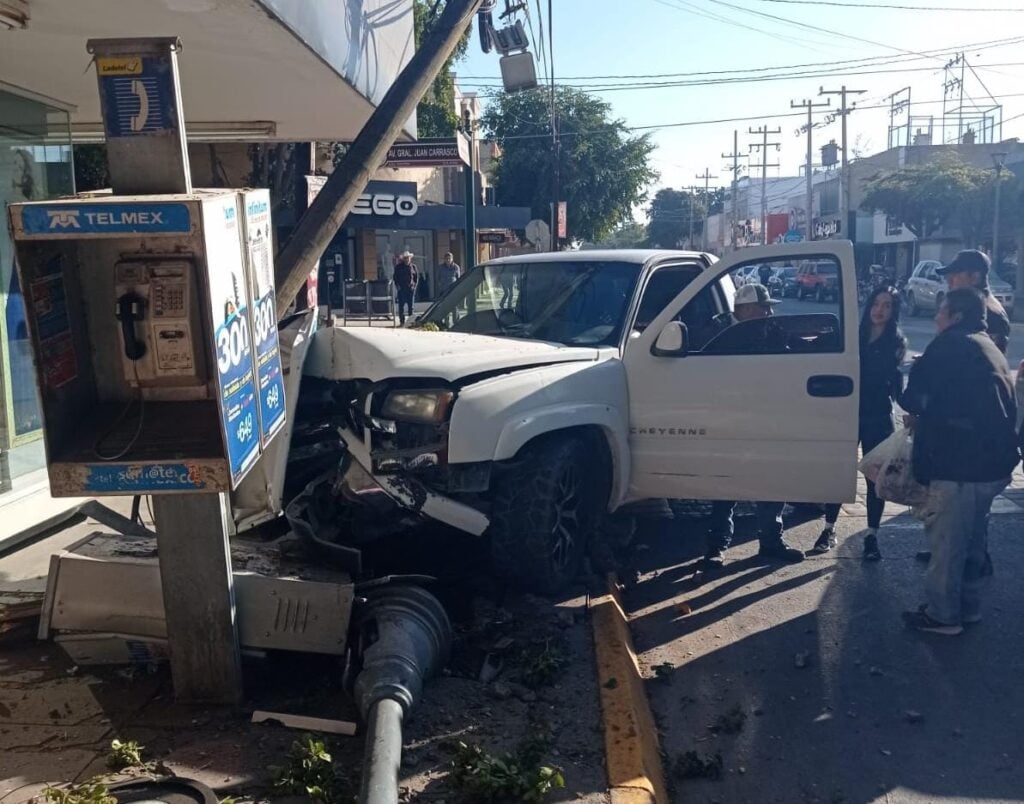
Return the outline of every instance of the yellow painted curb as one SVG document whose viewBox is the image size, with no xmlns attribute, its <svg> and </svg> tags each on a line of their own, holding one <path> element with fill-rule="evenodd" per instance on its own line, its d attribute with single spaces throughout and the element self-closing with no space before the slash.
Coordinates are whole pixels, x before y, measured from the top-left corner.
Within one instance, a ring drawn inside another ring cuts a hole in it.
<svg viewBox="0 0 1024 804">
<path fill-rule="evenodd" d="M 657 731 L 646 695 L 626 616 L 622 607 L 616 576 L 608 574 L 608 593 L 590 601 L 599 688 L 601 699 L 608 779 L 612 804 L 668 804 Z"/>
</svg>

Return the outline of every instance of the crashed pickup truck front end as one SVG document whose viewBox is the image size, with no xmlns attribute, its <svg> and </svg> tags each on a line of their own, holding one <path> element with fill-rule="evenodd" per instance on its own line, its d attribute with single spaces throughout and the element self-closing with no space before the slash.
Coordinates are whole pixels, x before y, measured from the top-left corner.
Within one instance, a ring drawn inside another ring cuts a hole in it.
<svg viewBox="0 0 1024 804">
<path fill-rule="evenodd" d="M 316 333 L 305 364 L 300 418 L 309 426 L 340 442 L 340 466 L 308 483 L 285 511 L 294 529 L 327 541 L 355 544 L 406 530 L 410 525 L 432 519 L 473 535 L 481 535 L 489 525 L 486 494 L 495 468 L 492 460 L 449 462 L 451 416 L 461 392 L 491 378 L 560 363 L 594 360 L 594 350 L 568 348 L 544 343 L 462 334 L 383 329 L 334 327 Z"/>
</svg>

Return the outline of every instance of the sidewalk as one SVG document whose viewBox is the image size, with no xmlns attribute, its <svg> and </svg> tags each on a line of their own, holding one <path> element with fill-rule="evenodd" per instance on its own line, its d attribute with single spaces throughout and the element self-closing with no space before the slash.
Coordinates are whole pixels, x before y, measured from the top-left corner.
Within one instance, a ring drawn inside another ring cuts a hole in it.
<svg viewBox="0 0 1024 804">
<path fill-rule="evenodd" d="M 1019 581 L 1024 573 L 1024 479 L 1018 473 L 992 518 L 990 548 L 996 568 L 982 622 L 955 639 L 906 632 L 899 613 L 921 603 L 925 567 L 913 557 L 924 546 L 922 525 L 905 512 L 887 509 L 880 537 L 883 562 L 864 564 L 858 532 L 865 526 L 860 504 L 849 505 L 839 523 L 839 548 L 831 554 L 788 567 L 758 563 L 752 517 L 739 517 L 736 544 L 726 553 L 726 568 L 712 577 L 696 573 L 703 548 L 704 521 L 694 517 L 647 527 L 640 537 L 650 546 L 639 553 L 638 580 L 625 595 L 648 694 L 661 732 L 673 802 L 872 804 L 922 804 L 926 802 L 1000 802 L 1024 800 L 1024 686 L 1020 681 L 1024 667 L 1024 588 Z M 820 518 L 802 523 L 787 519 L 787 541 L 808 550 L 820 531 Z"/>
</svg>

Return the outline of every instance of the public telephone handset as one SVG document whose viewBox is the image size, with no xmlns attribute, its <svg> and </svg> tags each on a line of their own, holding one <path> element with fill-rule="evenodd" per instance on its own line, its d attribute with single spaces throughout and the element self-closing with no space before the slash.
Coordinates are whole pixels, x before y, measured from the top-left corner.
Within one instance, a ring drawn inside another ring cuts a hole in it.
<svg viewBox="0 0 1024 804">
<path fill-rule="evenodd" d="M 196 266 L 191 260 L 178 257 L 141 255 L 124 258 L 117 263 L 115 284 L 116 310 L 124 356 L 122 363 L 124 379 L 131 386 L 149 388 L 198 387 L 205 383 L 206 360 L 202 350 L 203 342 L 195 281 Z"/>
<path fill-rule="evenodd" d="M 120 323 L 125 357 L 133 362 L 142 358 L 146 353 L 146 344 L 137 337 L 135 323 L 144 320 L 146 300 L 136 293 L 131 292 L 120 295 L 117 301 L 115 316 Z"/>
</svg>

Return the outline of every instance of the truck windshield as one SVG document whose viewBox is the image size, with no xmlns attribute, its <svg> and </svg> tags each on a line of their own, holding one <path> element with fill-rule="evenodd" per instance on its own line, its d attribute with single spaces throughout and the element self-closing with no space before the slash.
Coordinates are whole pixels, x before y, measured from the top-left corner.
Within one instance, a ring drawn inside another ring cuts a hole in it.
<svg viewBox="0 0 1024 804">
<path fill-rule="evenodd" d="M 640 264 L 608 261 L 549 261 L 478 266 L 455 285 L 420 319 L 420 325 L 433 324 L 446 331 L 542 340 L 570 345 L 610 345 L 618 342 L 641 268 Z"/>
</svg>

